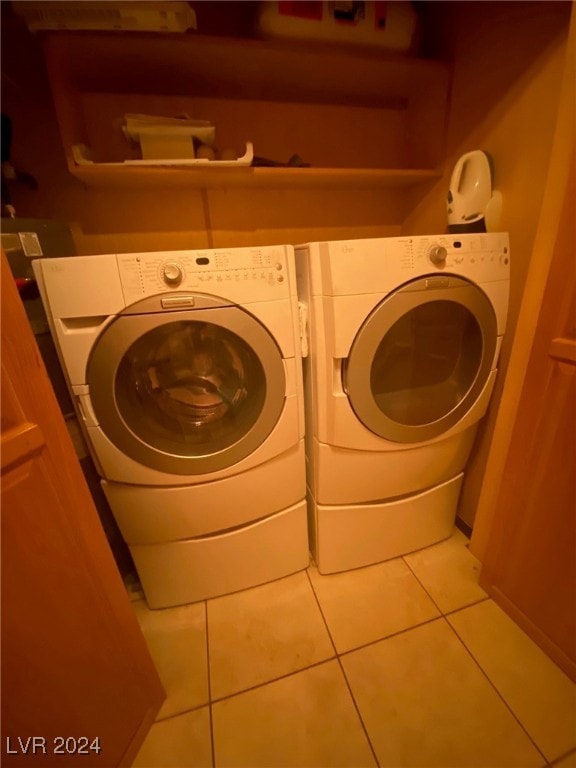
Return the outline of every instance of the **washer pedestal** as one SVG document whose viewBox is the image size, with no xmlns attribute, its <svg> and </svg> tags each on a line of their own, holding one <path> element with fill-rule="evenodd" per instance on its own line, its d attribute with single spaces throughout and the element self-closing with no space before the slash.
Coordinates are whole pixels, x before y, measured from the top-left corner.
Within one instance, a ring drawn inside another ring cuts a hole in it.
<svg viewBox="0 0 576 768">
<path fill-rule="evenodd" d="M 258 522 L 215 535 L 166 543 L 129 546 L 150 608 L 156 609 L 185 604 L 219 596 L 265 583 L 289 575 L 309 566 L 309 557 L 306 530 L 306 502 L 304 501 Z"/>
</svg>

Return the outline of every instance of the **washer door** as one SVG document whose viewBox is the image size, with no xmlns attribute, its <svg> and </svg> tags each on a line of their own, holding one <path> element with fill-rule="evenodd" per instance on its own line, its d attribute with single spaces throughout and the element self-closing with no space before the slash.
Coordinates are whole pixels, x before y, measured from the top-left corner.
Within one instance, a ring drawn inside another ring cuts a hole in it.
<svg viewBox="0 0 576 768">
<path fill-rule="evenodd" d="M 399 443 L 413 443 L 432 439 L 444 433 L 464 416 L 476 400 L 490 375 L 497 342 L 497 321 L 491 302 L 480 288 L 461 277 L 432 277 L 412 281 L 389 295 L 368 317 L 357 334 L 343 370 L 345 391 L 357 416 L 366 427 L 379 436 Z"/>
<path fill-rule="evenodd" d="M 209 473 L 231 466 L 253 452 L 273 430 L 283 409 L 286 389 L 285 372 L 281 352 L 270 334 L 253 316 L 239 308 L 207 296 L 153 297 L 130 307 L 106 328 L 97 342 L 88 361 L 87 377 L 93 409 L 103 432 L 126 455 L 138 462 L 162 472 L 186 475 Z M 195 310 L 163 311 L 162 306 L 174 306 L 169 301 L 177 301 L 176 306 L 194 305 Z"/>
</svg>

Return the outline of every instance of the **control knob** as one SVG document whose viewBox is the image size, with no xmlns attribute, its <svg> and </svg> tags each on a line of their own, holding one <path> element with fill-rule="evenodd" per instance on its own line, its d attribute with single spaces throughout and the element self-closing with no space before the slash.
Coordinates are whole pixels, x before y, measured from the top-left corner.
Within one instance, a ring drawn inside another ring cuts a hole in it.
<svg viewBox="0 0 576 768">
<path fill-rule="evenodd" d="M 183 281 L 183 271 L 180 265 L 174 262 L 169 262 L 164 264 L 162 270 L 162 276 L 165 283 L 170 286 L 177 286 Z"/>
<path fill-rule="evenodd" d="M 429 258 L 432 263 L 437 266 L 442 266 L 445 264 L 447 256 L 447 250 L 445 247 L 436 245 L 431 247 L 428 253 Z"/>
</svg>

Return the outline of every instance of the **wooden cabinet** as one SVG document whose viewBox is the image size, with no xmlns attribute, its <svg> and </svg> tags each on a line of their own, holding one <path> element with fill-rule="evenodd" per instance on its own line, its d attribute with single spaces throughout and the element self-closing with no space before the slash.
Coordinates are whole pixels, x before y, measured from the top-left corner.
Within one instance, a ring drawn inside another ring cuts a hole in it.
<svg viewBox="0 0 576 768">
<path fill-rule="evenodd" d="M 175 184 L 203 187 L 410 187 L 440 177 L 450 74 L 443 62 L 405 57 L 392 58 L 368 52 L 344 52 L 310 46 L 234 38 L 221 38 L 198 35 L 131 35 L 59 33 L 46 36 L 45 52 L 60 129 L 70 172 L 89 186 Z M 183 114 L 215 123 L 218 147 L 231 148 L 241 155 L 250 140 L 256 155 L 284 163 L 296 153 L 311 167 L 166 168 L 114 165 L 132 157 L 120 127 L 124 113 Z M 78 164 L 72 152 L 74 145 L 84 145 L 90 148 L 94 165 Z"/>
<path fill-rule="evenodd" d="M 576 74 L 576 17 L 572 18 L 556 129 L 541 215 L 525 291 L 486 474 L 478 523 L 473 533 L 471 549 L 482 561 L 480 584 L 545 651 L 576 682 L 576 225 L 573 202 L 576 198 L 575 110 Z"/>
<path fill-rule="evenodd" d="M 2 540 L 2 764 L 43 766 L 54 765 L 117 766 L 130 765 L 151 726 L 165 696 L 123 584 L 118 573 L 6 261 L 2 253 L 2 428 L 1 443 L 2 497 L 1 518 Z"/>
<path fill-rule="evenodd" d="M 574 258 L 576 243 L 573 203 L 576 192 L 576 179 L 573 171 L 567 191 L 561 227 L 523 386 L 497 501 L 497 517 L 493 525 L 482 570 L 480 583 L 576 682 L 576 480 L 574 472 L 576 465 L 576 268 Z"/>
</svg>

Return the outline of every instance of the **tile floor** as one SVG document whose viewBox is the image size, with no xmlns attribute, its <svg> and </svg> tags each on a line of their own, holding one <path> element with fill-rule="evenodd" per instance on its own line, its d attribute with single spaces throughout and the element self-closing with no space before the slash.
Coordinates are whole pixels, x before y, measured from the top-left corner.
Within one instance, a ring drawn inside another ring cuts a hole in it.
<svg viewBox="0 0 576 768">
<path fill-rule="evenodd" d="M 135 762 L 136 768 L 281 768 L 360 768 L 364 766 L 436 768 L 492 768 L 546 766 L 576 767 L 576 687 L 488 597 L 477 584 L 478 563 L 468 550 L 466 537 L 457 530 L 450 540 L 408 556 L 344 574 L 321 576 L 313 564 L 307 570 L 263 586 L 197 604 L 151 612 L 143 599 L 133 603 L 168 697 Z"/>
</svg>

